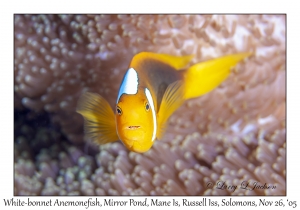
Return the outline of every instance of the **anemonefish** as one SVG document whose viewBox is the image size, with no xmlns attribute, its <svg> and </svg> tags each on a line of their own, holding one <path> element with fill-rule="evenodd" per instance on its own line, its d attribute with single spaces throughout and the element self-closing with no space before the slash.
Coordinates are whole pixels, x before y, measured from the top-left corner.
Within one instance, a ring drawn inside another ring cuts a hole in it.
<svg viewBox="0 0 300 210">
<path fill-rule="evenodd" d="M 129 150 L 142 153 L 148 151 L 152 146 L 156 139 L 161 139 L 165 131 L 168 119 L 174 111 L 180 107 L 184 101 L 193 98 L 198 97 L 212 90 L 228 77 L 231 67 L 235 66 L 238 62 L 249 56 L 252 53 L 243 53 L 230 55 L 215 59 L 195 64 L 188 68 L 184 68 L 191 60 L 194 55 L 180 56 L 175 56 L 164 54 L 157 54 L 149 52 L 141 52 L 133 57 L 128 69 L 125 74 L 119 89 L 114 112 L 107 101 L 98 94 L 86 92 L 80 98 L 78 103 L 77 112 L 83 116 L 85 121 L 85 132 L 87 136 L 99 144 L 103 144 L 116 141 L 120 139 Z"/>
</svg>

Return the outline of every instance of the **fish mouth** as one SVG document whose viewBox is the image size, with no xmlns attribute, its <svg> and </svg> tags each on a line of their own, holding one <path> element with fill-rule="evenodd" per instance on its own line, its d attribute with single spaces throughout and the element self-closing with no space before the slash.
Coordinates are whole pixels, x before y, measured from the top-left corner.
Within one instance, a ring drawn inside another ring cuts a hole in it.
<svg viewBox="0 0 300 210">
<path fill-rule="evenodd" d="M 138 129 L 142 126 L 133 125 L 131 126 L 127 126 L 127 129 L 134 130 Z"/>
</svg>

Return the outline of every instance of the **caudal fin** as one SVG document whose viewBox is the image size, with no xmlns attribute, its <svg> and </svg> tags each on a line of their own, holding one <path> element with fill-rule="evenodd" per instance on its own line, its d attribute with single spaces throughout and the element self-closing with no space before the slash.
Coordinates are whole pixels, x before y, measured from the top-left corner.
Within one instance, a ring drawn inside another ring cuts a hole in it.
<svg viewBox="0 0 300 210">
<path fill-rule="evenodd" d="M 185 86 L 185 91 L 184 98 L 187 99 L 198 97 L 206 93 L 207 93 L 215 88 L 220 84 L 228 77 L 230 73 L 230 69 L 235 66 L 239 62 L 253 53 L 240 53 L 238 54 L 234 54 L 222 57 L 207 61 L 196 64 L 192 66 L 186 71 L 184 80 Z"/>
</svg>

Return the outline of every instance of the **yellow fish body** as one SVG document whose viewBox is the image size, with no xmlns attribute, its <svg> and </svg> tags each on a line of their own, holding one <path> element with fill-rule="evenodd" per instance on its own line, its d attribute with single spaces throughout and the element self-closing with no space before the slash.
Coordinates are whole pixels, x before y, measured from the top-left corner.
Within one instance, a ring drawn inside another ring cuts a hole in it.
<svg viewBox="0 0 300 210">
<path fill-rule="evenodd" d="M 243 53 L 230 55 L 196 64 L 186 69 L 184 69 L 193 57 L 193 55 L 181 56 L 173 56 L 165 54 L 158 54 L 147 52 L 142 52 L 134 56 L 125 75 L 121 84 L 116 102 L 115 113 L 105 99 L 98 94 L 90 93 L 85 93 L 80 97 L 77 110 L 85 119 L 85 134 L 96 142 L 100 144 L 116 141 L 120 139 L 129 150 L 136 152 L 146 152 L 151 148 L 155 140 L 162 138 L 168 119 L 174 111 L 180 107 L 185 100 L 198 97 L 212 90 L 228 77 L 230 73 L 230 68 L 234 66 L 240 61 L 249 56 L 252 53 Z"/>
</svg>

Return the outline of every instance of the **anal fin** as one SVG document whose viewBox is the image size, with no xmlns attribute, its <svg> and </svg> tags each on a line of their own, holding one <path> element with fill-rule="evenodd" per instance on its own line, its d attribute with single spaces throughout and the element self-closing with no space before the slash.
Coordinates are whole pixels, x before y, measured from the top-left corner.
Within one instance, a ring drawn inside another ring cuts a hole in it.
<svg viewBox="0 0 300 210">
<path fill-rule="evenodd" d="M 87 92 L 80 97 L 76 111 L 84 117 L 84 128 L 85 134 L 95 142 L 99 144 L 103 144 L 116 141 L 119 139 L 116 132 L 116 125 L 115 120 L 114 113 L 109 104 L 103 97 L 97 94 Z"/>
</svg>

